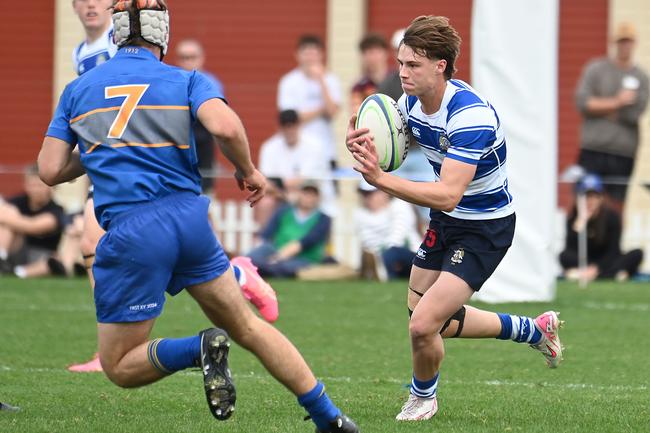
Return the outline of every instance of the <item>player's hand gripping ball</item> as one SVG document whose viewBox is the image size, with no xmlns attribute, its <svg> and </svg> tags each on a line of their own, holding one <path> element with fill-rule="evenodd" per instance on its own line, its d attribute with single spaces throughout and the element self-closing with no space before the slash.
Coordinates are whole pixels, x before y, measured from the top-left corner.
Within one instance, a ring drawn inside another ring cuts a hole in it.
<svg viewBox="0 0 650 433">
<path fill-rule="evenodd" d="M 395 101 L 387 95 L 378 93 L 368 96 L 361 105 L 358 111 L 355 125 L 355 129 L 368 128 L 374 139 L 379 165 L 382 170 L 388 172 L 393 171 L 400 167 L 407 156 L 410 138 L 405 120 Z"/>
</svg>

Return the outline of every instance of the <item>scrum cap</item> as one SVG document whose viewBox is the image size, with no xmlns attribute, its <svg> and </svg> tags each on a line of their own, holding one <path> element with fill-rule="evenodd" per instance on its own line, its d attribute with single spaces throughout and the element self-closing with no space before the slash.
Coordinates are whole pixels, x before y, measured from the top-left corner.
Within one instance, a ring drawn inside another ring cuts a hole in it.
<svg viewBox="0 0 650 433">
<path fill-rule="evenodd" d="M 169 37 L 169 15 L 165 0 L 115 0 L 113 4 L 114 43 L 120 48 L 139 37 L 148 42 L 161 48 L 161 59 L 167 52 Z"/>
</svg>

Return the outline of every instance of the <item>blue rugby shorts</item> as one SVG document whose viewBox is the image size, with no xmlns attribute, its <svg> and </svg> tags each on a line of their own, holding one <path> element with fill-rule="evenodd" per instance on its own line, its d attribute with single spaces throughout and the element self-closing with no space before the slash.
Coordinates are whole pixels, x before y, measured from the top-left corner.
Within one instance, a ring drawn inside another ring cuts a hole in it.
<svg viewBox="0 0 650 433">
<path fill-rule="evenodd" d="M 152 202 L 135 206 L 131 209 L 117 215 L 111 222 L 107 232 L 101 239 L 97 247 L 93 271 L 96 283 L 94 293 L 98 323 L 113 323 L 142 321 L 157 317 L 162 312 L 166 292 L 174 296 L 186 287 L 212 280 L 223 274 L 230 266 L 229 261 L 208 222 L 209 198 L 188 192 L 170 195 Z"/>
</svg>

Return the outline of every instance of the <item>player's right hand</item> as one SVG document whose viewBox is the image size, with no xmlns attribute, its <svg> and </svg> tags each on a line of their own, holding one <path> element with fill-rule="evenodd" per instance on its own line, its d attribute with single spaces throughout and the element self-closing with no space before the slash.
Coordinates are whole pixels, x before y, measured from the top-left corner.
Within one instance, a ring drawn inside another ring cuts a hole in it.
<svg viewBox="0 0 650 433">
<path fill-rule="evenodd" d="M 348 126 L 346 137 L 346 146 L 349 151 L 353 153 L 354 149 L 353 144 L 362 144 L 364 141 L 364 136 L 369 134 L 369 129 L 365 128 L 355 129 L 355 126 L 357 115 L 355 112 L 351 117 Z"/>
<path fill-rule="evenodd" d="M 252 173 L 246 176 L 239 171 L 234 174 L 241 191 L 247 190 L 250 192 L 245 199 L 250 203 L 251 207 L 255 206 L 259 201 L 265 195 L 267 187 L 267 182 L 265 177 L 255 168 Z"/>
</svg>

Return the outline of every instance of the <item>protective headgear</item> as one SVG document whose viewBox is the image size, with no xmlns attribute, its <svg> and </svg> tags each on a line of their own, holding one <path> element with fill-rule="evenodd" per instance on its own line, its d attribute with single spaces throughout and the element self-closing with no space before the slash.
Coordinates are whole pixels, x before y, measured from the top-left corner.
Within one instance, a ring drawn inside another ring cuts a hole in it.
<svg viewBox="0 0 650 433">
<path fill-rule="evenodd" d="M 167 52 L 169 37 L 169 14 L 164 0 L 115 0 L 113 7 L 113 13 L 112 17 L 114 29 L 114 42 L 119 47 L 126 45 L 134 39 L 139 37 L 148 42 L 161 48 L 161 59 Z"/>
</svg>

